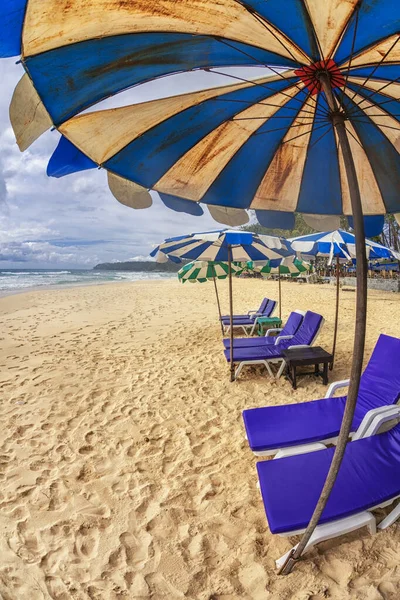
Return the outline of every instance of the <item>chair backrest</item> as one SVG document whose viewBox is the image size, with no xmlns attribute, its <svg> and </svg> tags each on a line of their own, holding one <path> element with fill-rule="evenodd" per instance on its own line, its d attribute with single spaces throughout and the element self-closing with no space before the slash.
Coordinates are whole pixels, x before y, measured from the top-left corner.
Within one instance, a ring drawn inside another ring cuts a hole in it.
<svg viewBox="0 0 400 600">
<path fill-rule="evenodd" d="M 258 310 L 258 312 L 264 314 L 265 308 L 266 310 L 267 306 L 270 301 L 268 298 L 264 298 Z"/>
<path fill-rule="evenodd" d="M 270 317 L 274 311 L 277 303 L 275 300 L 268 300 L 268 301 L 263 311 L 263 316 L 266 317 Z"/>
<path fill-rule="evenodd" d="M 305 313 L 302 311 L 296 311 L 291 312 L 288 318 L 284 327 L 279 335 L 295 335 L 304 319 Z"/>
<path fill-rule="evenodd" d="M 324 321 L 323 317 L 317 313 L 311 311 L 307 311 L 301 324 L 294 337 L 290 340 L 288 345 L 311 345 L 315 340 L 321 328 Z"/>
<path fill-rule="evenodd" d="M 361 377 L 356 412 L 356 416 L 360 418 L 369 410 L 382 406 L 392 404 L 396 404 L 400 398 L 400 339 L 382 333 L 379 337 L 368 363 Z"/>
</svg>

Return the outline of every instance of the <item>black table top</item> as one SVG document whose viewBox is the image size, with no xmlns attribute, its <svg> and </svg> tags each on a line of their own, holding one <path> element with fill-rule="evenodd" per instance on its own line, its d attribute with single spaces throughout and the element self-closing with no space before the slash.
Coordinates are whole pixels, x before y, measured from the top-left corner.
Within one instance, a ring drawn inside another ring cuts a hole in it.
<svg viewBox="0 0 400 600">
<path fill-rule="evenodd" d="M 316 347 L 287 349 L 282 352 L 282 354 L 286 362 L 296 363 L 300 365 L 313 364 L 329 362 L 333 361 L 333 355 L 322 348 L 323 347 Z"/>
</svg>

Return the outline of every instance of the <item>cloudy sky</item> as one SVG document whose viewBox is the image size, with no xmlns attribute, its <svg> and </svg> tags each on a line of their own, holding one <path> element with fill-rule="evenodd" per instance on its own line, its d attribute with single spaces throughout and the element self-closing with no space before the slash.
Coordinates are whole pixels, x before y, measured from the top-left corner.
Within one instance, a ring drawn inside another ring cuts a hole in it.
<svg viewBox="0 0 400 600">
<path fill-rule="evenodd" d="M 2 83 L 2 93 L 0 97 L 0 268 L 90 268 L 99 262 L 109 262 L 147 256 L 153 246 L 167 237 L 195 231 L 219 228 L 206 209 L 203 217 L 193 217 L 166 209 L 155 193 L 153 206 L 149 209 L 138 211 L 123 206 L 114 199 L 107 186 L 106 173 L 100 170 L 87 171 L 60 179 L 48 178 L 46 174 L 47 163 L 58 142 L 59 136 L 57 131 L 47 132 L 24 153 L 20 153 L 15 141 L 8 117 L 8 110 L 14 88 L 24 71 L 14 59 L 0 60 L 0 79 Z M 116 107 L 155 98 L 233 82 L 232 78 L 197 72 L 163 79 L 122 93 L 96 107 Z M 236 69 L 234 73 L 249 77 L 249 70 Z M 251 76 L 260 76 L 265 70 L 251 69 Z"/>
</svg>

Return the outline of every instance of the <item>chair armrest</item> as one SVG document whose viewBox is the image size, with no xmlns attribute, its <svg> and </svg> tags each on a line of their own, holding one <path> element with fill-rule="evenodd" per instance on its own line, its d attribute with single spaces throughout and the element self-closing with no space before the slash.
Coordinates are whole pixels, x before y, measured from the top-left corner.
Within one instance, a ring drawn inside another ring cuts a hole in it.
<svg viewBox="0 0 400 600">
<path fill-rule="evenodd" d="M 307 444 L 285 448 L 278 451 L 274 457 L 273 460 L 291 456 L 299 455 L 321 450 L 326 450 L 326 446 L 320 442 L 315 443 Z"/>
<path fill-rule="evenodd" d="M 279 343 L 281 340 L 290 339 L 291 339 L 295 336 L 293 335 L 286 335 L 282 336 L 278 336 L 275 342 L 275 344 Z"/>
<path fill-rule="evenodd" d="M 254 310 L 251 310 L 247 312 L 247 314 L 249 317 L 253 314 L 260 314 L 258 310 L 258 309 Z"/>
<path fill-rule="evenodd" d="M 350 379 L 345 379 L 347 380 L 342 380 L 335 382 L 332 383 L 329 387 L 326 393 L 325 398 L 331 398 L 335 392 L 336 391 L 341 388 L 348 387 L 350 383 Z"/>
<path fill-rule="evenodd" d="M 272 329 L 268 329 L 265 335 L 265 337 L 269 337 L 270 335 L 270 333 L 277 333 L 283 330 L 283 328 L 270 328 Z"/>
<path fill-rule="evenodd" d="M 395 419 L 400 417 L 400 406 L 387 405 L 373 409 L 372 409 L 366 413 L 356 432 L 352 435 L 352 440 L 360 439 L 374 435 L 382 425 L 387 421 Z"/>
<path fill-rule="evenodd" d="M 304 344 L 300 345 L 293 345 L 288 347 L 288 349 L 295 349 L 310 348 L 310 345 Z"/>
</svg>

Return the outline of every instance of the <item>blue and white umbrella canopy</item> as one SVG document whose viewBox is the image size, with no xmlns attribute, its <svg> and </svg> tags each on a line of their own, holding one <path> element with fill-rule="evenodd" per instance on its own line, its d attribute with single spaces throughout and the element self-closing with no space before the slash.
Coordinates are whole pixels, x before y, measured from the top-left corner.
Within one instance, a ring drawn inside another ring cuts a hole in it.
<svg viewBox="0 0 400 600">
<path fill-rule="evenodd" d="M 266 235 L 260 235 L 253 232 L 226 229 L 217 231 L 194 233 L 167 239 L 152 251 L 151 255 L 161 262 L 165 261 L 166 257 L 176 261 L 189 260 L 225 262 L 229 261 L 229 251 L 232 251 L 231 260 L 242 262 L 271 260 L 271 266 L 278 266 L 282 258 L 295 255 L 287 239 Z"/>
<path fill-rule="evenodd" d="M 356 259 L 355 240 L 355 236 L 351 233 L 340 229 L 330 232 L 317 233 L 293 238 L 289 240 L 292 246 L 293 250 L 305 256 L 324 257 L 329 258 L 331 262 L 333 258 L 348 260 Z M 366 238 L 365 242 L 367 254 L 367 258 L 371 260 L 388 259 L 395 259 L 400 260 L 400 253 Z"/>
<path fill-rule="evenodd" d="M 19 147 L 24 150 L 48 128 L 55 127 L 63 136 L 49 163 L 48 174 L 57 177 L 99 166 L 107 171 L 111 190 L 121 202 L 140 209 L 152 204 L 147 190 L 157 190 L 168 207 L 201 215 L 201 203 L 233 209 L 255 209 L 261 224 L 291 228 L 294 210 L 305 214 L 350 215 L 352 211 L 342 152 L 331 119 L 331 113 L 319 80 L 320 73 L 327 73 L 340 112 L 344 115 L 362 197 L 363 212 L 366 216 L 400 212 L 399 106 L 400 88 L 400 3 L 396 0 L 218 0 L 153 0 L 125 2 L 111 0 L 2 0 L 0 11 L 0 56 L 19 56 L 26 73 L 15 90 L 10 112 Z M 230 74 L 234 84 L 113 109 L 92 111 L 97 103 L 128 88 L 170 74 L 201 69 L 219 73 L 222 67 L 269 66 L 270 74 L 257 79 Z"/>
</svg>

